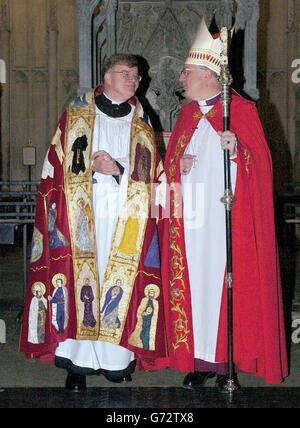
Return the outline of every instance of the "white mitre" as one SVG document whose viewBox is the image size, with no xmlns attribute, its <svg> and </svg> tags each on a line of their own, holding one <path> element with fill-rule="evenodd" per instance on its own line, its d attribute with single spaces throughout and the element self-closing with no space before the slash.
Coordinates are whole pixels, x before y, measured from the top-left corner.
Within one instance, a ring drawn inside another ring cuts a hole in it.
<svg viewBox="0 0 300 428">
<path fill-rule="evenodd" d="M 188 57 L 185 63 L 187 65 L 197 65 L 204 66 L 210 69 L 219 75 L 221 67 L 221 58 L 222 46 L 219 33 L 214 36 L 211 35 L 207 27 L 204 19 L 202 19 L 200 26 L 193 44 L 188 55 Z"/>
</svg>

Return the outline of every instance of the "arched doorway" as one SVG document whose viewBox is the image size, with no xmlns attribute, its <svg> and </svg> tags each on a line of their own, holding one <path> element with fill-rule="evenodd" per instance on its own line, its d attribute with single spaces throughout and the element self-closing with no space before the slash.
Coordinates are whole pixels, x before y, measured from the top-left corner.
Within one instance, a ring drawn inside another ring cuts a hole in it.
<svg viewBox="0 0 300 428">
<path fill-rule="evenodd" d="M 90 89 L 100 83 L 102 70 L 101 69 L 104 59 L 112 54 L 116 52 L 116 20 L 117 0 L 77 0 L 78 19 L 79 31 L 79 55 L 80 83 L 79 92 L 82 93 Z"/>
</svg>

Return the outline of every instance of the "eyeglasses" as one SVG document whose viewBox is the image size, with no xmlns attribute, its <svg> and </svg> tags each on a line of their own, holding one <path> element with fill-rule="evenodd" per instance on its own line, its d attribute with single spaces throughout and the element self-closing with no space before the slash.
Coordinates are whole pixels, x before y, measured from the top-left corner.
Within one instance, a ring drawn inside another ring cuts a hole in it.
<svg viewBox="0 0 300 428">
<path fill-rule="evenodd" d="M 186 78 L 190 73 L 192 71 L 196 69 L 184 68 L 181 72 L 180 74 L 183 74 Z"/>
<path fill-rule="evenodd" d="M 132 79 L 138 82 L 141 82 L 142 78 L 140 75 L 133 75 L 127 71 L 115 71 L 111 70 L 110 73 L 112 73 L 121 74 L 123 79 L 126 80 L 132 80 Z"/>
</svg>

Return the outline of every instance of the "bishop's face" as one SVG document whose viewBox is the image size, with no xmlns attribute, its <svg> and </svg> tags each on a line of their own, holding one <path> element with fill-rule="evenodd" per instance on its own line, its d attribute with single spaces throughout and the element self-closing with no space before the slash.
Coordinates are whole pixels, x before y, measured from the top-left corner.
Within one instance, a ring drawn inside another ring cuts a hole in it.
<svg viewBox="0 0 300 428">
<path fill-rule="evenodd" d="M 113 100 L 121 103 L 126 101 L 135 95 L 135 93 L 139 86 L 140 78 L 137 67 L 130 67 L 124 64 L 116 64 L 113 68 L 105 73 L 104 80 L 104 90 L 106 95 Z"/>
<path fill-rule="evenodd" d="M 200 100 L 205 99 L 206 95 L 207 87 L 207 79 L 208 75 L 206 70 L 196 65 L 185 65 L 185 66 L 180 75 L 180 81 L 183 85 L 185 92 L 185 97 L 191 100 L 195 100 L 199 101 Z"/>
</svg>

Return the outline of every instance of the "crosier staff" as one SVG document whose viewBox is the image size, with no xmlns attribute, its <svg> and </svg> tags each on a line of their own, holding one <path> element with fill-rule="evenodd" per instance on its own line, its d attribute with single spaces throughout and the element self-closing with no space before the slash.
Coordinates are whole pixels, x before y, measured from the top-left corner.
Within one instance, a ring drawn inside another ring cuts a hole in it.
<svg viewBox="0 0 300 428">
<path fill-rule="evenodd" d="M 230 152 L 226 148 L 224 151 L 224 175 L 225 193 L 221 200 L 225 207 L 226 219 L 226 255 L 227 259 L 226 274 L 227 296 L 228 338 L 228 379 L 223 388 L 225 391 L 231 394 L 240 387 L 238 383 L 234 372 L 233 351 L 233 298 L 232 255 L 232 211 L 233 197 L 231 181 L 230 158 Z M 230 74 L 228 62 L 228 47 L 229 43 L 228 36 L 228 28 L 222 27 L 220 35 L 220 39 L 222 44 L 221 61 L 221 70 L 219 79 L 222 88 L 223 130 L 224 132 L 230 130 L 230 86 L 232 82 L 232 78 Z"/>
</svg>

